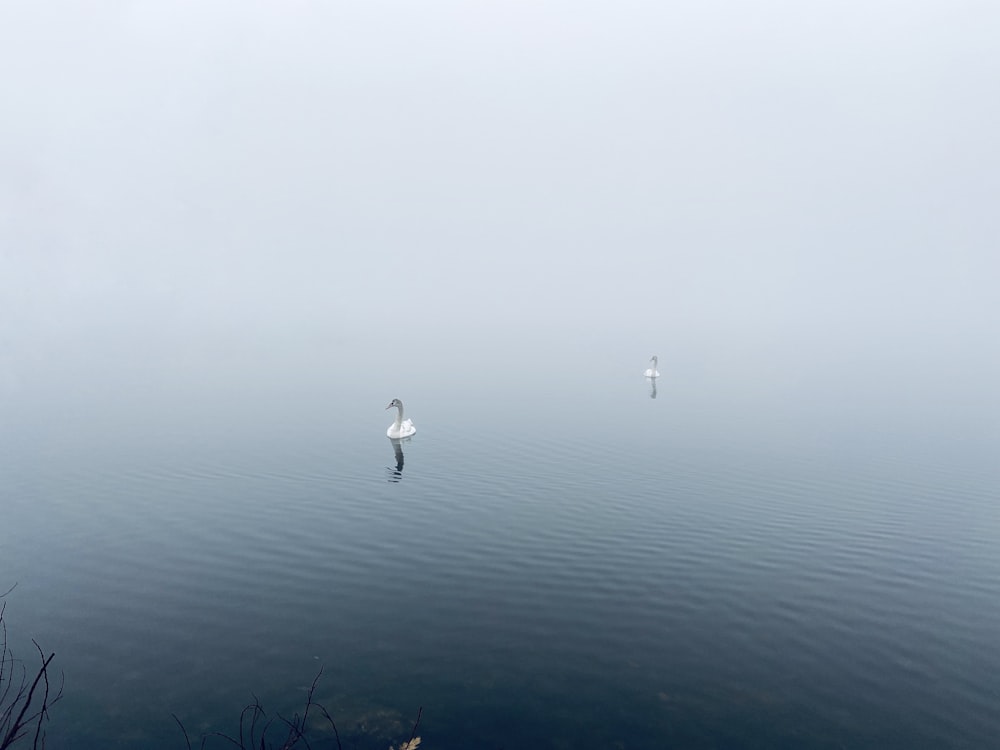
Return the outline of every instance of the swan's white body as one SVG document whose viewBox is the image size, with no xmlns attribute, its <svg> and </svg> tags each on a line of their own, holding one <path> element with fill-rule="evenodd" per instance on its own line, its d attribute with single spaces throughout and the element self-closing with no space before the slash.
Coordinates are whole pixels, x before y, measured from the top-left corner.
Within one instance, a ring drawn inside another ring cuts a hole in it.
<svg viewBox="0 0 1000 750">
<path fill-rule="evenodd" d="M 657 369 L 658 359 L 655 355 L 651 357 L 652 367 L 648 369 L 644 372 L 645 377 L 654 378 L 661 376 Z"/>
<path fill-rule="evenodd" d="M 398 439 L 408 437 L 416 433 L 416 429 L 411 419 L 403 420 L 403 404 L 401 400 L 394 398 L 386 408 L 387 409 L 394 407 L 398 408 L 397 415 L 394 421 L 387 430 L 387 436 L 392 439 Z"/>
</svg>

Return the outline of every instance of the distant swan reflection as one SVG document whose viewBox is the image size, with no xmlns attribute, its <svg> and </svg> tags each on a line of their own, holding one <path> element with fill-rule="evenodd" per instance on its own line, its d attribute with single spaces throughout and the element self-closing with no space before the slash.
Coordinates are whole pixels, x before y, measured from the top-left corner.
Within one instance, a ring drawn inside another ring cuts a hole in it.
<svg viewBox="0 0 1000 750">
<path fill-rule="evenodd" d="M 397 438 L 390 438 L 393 447 L 396 464 L 395 469 L 387 468 L 389 475 L 388 482 L 400 482 L 404 463 L 404 456 L 401 445 L 402 440 Z"/>
<path fill-rule="evenodd" d="M 656 399 L 657 395 L 657 380 L 654 378 L 649 378 L 650 384 L 651 384 L 650 395 L 649 393 L 651 399 Z"/>
</svg>

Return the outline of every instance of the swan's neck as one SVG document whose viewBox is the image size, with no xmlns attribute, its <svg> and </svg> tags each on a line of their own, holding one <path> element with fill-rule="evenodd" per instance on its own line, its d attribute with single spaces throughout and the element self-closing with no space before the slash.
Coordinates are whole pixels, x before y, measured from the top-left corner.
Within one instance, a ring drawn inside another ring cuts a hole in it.
<svg viewBox="0 0 1000 750">
<path fill-rule="evenodd" d="M 394 425 L 398 428 L 401 424 L 403 420 L 403 405 L 397 405 L 396 407 L 398 412 L 395 420 Z"/>
<path fill-rule="evenodd" d="M 658 360 L 656 356 L 651 357 L 652 365 L 652 370 L 656 370 L 658 362 Z"/>
</svg>

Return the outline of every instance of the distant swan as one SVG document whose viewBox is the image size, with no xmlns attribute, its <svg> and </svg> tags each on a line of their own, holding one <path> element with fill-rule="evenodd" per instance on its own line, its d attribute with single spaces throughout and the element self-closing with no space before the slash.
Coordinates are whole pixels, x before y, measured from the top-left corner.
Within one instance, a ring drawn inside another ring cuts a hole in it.
<svg viewBox="0 0 1000 750">
<path fill-rule="evenodd" d="M 651 378 L 655 378 L 661 376 L 657 369 L 658 359 L 655 355 L 651 357 L 651 361 L 653 366 L 645 371 L 644 376 Z"/>
<path fill-rule="evenodd" d="M 413 435 L 416 431 L 411 419 L 403 420 L 403 402 L 395 397 L 386 408 L 386 410 L 396 407 L 398 411 L 397 415 L 393 423 L 389 427 L 386 434 L 389 438 L 396 439 L 404 438 Z"/>
</svg>

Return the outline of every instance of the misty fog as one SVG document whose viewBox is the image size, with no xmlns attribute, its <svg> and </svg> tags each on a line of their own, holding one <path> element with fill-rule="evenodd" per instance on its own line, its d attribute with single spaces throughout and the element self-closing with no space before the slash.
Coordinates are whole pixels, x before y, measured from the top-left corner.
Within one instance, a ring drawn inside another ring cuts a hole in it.
<svg viewBox="0 0 1000 750">
<path fill-rule="evenodd" d="M 0 7 L 0 404 L 8 428 L 59 429 L 70 412 L 114 414 L 116 424 L 186 404 L 244 398 L 349 402 L 378 391 L 377 410 L 409 382 L 447 384 L 472 374 L 489 390 L 514 384 L 525 370 L 632 378 L 656 352 L 679 388 L 691 388 L 706 409 L 798 403 L 807 419 L 849 419 L 853 409 L 886 409 L 908 430 L 940 430 L 975 441 L 997 435 L 1000 191 L 999 8 L 992 3 L 457 3 L 34 3 L 17 1 Z"/>
</svg>

